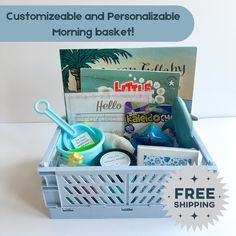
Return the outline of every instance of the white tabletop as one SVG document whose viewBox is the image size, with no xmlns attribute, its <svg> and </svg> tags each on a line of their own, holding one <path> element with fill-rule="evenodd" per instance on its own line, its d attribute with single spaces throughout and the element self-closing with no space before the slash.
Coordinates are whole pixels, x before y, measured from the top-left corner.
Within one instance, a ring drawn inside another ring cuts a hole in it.
<svg viewBox="0 0 236 236">
<path fill-rule="evenodd" d="M 98 236 L 103 235 L 121 236 L 125 235 L 130 236 L 146 235 L 150 236 L 155 235 L 182 235 L 202 235 L 213 236 L 224 235 L 235 235 L 235 227 L 234 229 L 236 206 L 235 200 L 236 194 L 235 186 L 236 160 L 236 140 L 235 136 L 236 130 L 236 117 L 234 118 L 224 118 L 202 119 L 194 123 L 196 128 L 207 147 L 211 155 L 217 164 L 220 174 L 224 179 L 227 184 L 226 188 L 229 189 L 228 196 L 229 194 L 227 209 L 224 213 L 223 217 L 219 217 L 219 222 L 215 222 L 215 225 L 201 231 L 188 231 L 175 225 L 172 219 L 168 218 L 160 219 L 114 219 L 70 220 L 53 220 L 48 218 L 47 211 L 44 205 L 41 190 L 41 179 L 37 174 L 37 166 L 40 161 L 55 130 L 56 125 L 49 123 L 6 124 L 0 124 L 0 147 L 2 151 L 0 169 L 0 201 L 1 205 L 0 214 L 0 235 L 4 236 L 13 235 L 41 235 L 66 235 L 70 236 L 75 235 Z"/>
</svg>

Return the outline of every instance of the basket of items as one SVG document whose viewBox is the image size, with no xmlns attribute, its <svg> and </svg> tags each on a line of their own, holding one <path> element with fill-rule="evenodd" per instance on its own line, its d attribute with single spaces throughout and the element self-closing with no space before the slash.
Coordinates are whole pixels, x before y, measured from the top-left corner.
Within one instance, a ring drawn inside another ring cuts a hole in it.
<svg viewBox="0 0 236 236">
<path fill-rule="evenodd" d="M 216 171 L 216 166 L 193 126 L 192 120 L 197 118 L 190 114 L 185 101 L 179 96 L 179 84 L 180 74 L 175 72 L 127 71 L 95 69 L 81 69 L 80 74 L 87 82 L 83 84 L 81 80 L 81 93 L 70 93 L 66 95 L 67 117 L 68 123 L 54 112 L 46 100 L 38 100 L 35 104 L 35 109 L 39 114 L 44 114 L 57 123 L 58 128 L 37 170 L 42 179 L 42 190 L 45 203 L 51 218 L 103 218 L 144 217 L 165 217 L 166 213 L 163 209 L 162 198 L 162 190 L 166 181 L 172 172 L 184 166 L 193 165 L 206 165 L 209 170 Z M 106 78 L 116 77 L 111 92 L 111 87 L 95 85 L 99 91 L 86 91 L 93 85 L 92 81 L 102 80 L 106 81 Z M 120 83 L 119 76 L 129 78 L 128 82 Z M 90 110 L 94 105 L 94 113 Z M 136 78 L 140 78 L 137 84 Z"/>
</svg>

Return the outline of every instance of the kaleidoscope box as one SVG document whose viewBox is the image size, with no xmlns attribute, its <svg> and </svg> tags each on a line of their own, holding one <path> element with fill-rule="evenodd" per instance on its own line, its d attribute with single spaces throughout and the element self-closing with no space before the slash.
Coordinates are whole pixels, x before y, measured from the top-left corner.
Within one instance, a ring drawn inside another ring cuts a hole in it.
<svg viewBox="0 0 236 236">
<path fill-rule="evenodd" d="M 173 105 L 173 101 L 178 95 L 180 76 L 180 74 L 175 72 L 161 72 L 153 71 L 131 70 L 95 69 L 81 68 L 81 92 L 105 92 L 109 91 L 120 92 L 131 92 L 152 91 L 153 102 L 155 102 L 161 105 Z"/>
</svg>

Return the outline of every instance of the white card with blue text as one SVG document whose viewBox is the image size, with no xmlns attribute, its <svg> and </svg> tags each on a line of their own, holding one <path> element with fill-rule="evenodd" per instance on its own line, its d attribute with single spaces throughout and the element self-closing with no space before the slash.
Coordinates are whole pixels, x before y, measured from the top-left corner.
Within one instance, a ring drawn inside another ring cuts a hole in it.
<svg viewBox="0 0 236 236">
<path fill-rule="evenodd" d="M 198 164 L 198 161 L 199 151 L 194 149 L 183 148 L 167 147 L 153 146 L 149 146 L 139 145 L 137 149 L 137 164 L 141 166 L 185 166 L 189 165 Z"/>
</svg>

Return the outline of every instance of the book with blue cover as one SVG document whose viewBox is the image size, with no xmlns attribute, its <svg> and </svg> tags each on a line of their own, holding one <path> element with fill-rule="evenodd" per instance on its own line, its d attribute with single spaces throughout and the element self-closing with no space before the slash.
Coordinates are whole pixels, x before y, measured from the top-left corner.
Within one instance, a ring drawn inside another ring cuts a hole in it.
<svg viewBox="0 0 236 236">
<path fill-rule="evenodd" d="M 132 92 L 151 91 L 152 93 L 153 102 L 162 105 L 173 105 L 174 100 L 178 94 L 180 75 L 179 73 L 169 72 L 146 71 L 138 70 L 129 70 L 93 69 L 81 68 L 81 92 L 105 92 L 109 91 L 120 92 Z"/>
</svg>

